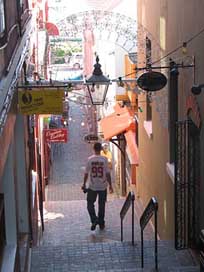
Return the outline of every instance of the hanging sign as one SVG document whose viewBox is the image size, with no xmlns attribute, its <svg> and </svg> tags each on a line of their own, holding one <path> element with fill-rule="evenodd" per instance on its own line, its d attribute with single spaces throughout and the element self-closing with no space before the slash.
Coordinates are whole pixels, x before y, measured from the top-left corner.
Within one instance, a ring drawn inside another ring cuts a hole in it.
<svg viewBox="0 0 204 272">
<path fill-rule="evenodd" d="M 165 75 L 159 72 L 151 71 L 150 71 L 143 74 L 138 78 L 137 83 L 140 88 L 144 90 L 152 92 L 157 91 L 165 87 L 166 83 L 167 83 L 167 79 Z"/>
<path fill-rule="evenodd" d="M 41 88 L 33 88 L 30 90 L 26 89 L 18 89 L 18 97 L 19 109 L 20 113 L 27 115 L 36 114 L 62 114 L 63 110 L 63 106 L 62 101 L 63 103 L 64 92 L 63 90 L 59 90 L 56 88 Z"/>
<path fill-rule="evenodd" d="M 84 136 L 84 141 L 89 143 L 99 141 L 99 139 L 98 135 L 92 134 L 88 134 Z"/>
<path fill-rule="evenodd" d="M 67 129 L 61 128 L 57 129 L 44 129 L 43 132 L 44 132 L 44 136 L 45 142 L 51 142 L 58 143 L 56 142 L 66 143 L 68 140 L 68 133 Z"/>
</svg>

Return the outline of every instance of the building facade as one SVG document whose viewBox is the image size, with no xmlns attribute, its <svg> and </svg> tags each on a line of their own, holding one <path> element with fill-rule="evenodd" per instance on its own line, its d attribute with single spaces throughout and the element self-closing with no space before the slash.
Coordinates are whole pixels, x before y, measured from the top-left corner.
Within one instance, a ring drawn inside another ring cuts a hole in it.
<svg viewBox="0 0 204 272">
<path fill-rule="evenodd" d="M 38 162 L 36 141 L 37 137 L 36 118 L 33 116 L 20 115 L 18 108 L 18 85 L 23 85 L 28 84 L 29 79 L 35 80 L 35 75 L 40 73 L 46 76 L 46 71 L 40 71 L 38 43 L 39 36 L 36 31 L 45 27 L 41 20 L 45 21 L 47 8 L 46 1 L 10 0 L 6 1 L 0 0 L 0 107 L 0 151 L 1 155 L 0 162 L 0 271 L 25 271 L 28 264 L 29 249 L 32 243 L 36 243 L 38 234 L 38 210 L 40 206 L 39 195 L 39 176 L 40 170 Z"/>
<path fill-rule="evenodd" d="M 142 111 L 138 111 L 139 165 L 137 172 L 137 183 L 136 187 L 137 193 L 145 205 L 153 195 L 157 197 L 159 205 L 159 234 L 161 238 L 175 240 L 175 248 L 196 247 L 200 230 L 204 225 L 202 194 L 204 188 L 203 157 L 203 129 L 202 125 L 203 115 L 203 93 L 196 95 L 191 92 L 192 85 L 203 83 L 203 70 L 204 66 L 202 45 L 204 38 L 203 29 L 204 21 L 202 13 L 204 3 L 200 0 L 192 1 L 161 0 L 163 1 L 138 0 L 138 38 L 140 33 L 138 52 L 138 68 L 146 67 L 165 75 L 167 79 L 167 85 L 161 90 L 153 93 L 141 91 L 138 100 L 138 106 Z M 138 71 L 138 76 L 147 70 Z"/>
<path fill-rule="evenodd" d="M 27 120 L 18 114 L 17 107 L 17 96 L 16 85 L 19 79 L 24 79 L 24 74 L 25 60 L 27 56 L 32 28 L 31 23 L 31 15 L 29 11 L 28 1 L 14 1 L 1 1 L 0 6 L 0 78 L 1 78 L 0 85 L 1 92 L 0 97 L 0 147 L 1 151 L 0 168 L 0 178 L 1 210 L 1 271 L 17 271 L 20 269 L 19 246 L 23 236 L 30 233 L 30 214 L 29 210 L 30 206 L 28 191 L 29 191 L 28 174 L 29 149 L 25 142 L 28 140 Z"/>
</svg>

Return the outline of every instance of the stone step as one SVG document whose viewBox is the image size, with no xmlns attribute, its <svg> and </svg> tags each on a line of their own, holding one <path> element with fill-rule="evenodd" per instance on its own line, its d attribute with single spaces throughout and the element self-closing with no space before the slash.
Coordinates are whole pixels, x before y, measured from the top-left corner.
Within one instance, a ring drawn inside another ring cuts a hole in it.
<svg viewBox="0 0 204 272">
<path fill-rule="evenodd" d="M 140 242 L 136 242 L 135 246 L 128 242 L 120 243 L 122 242 L 90 243 L 79 242 L 75 243 L 67 243 L 67 245 L 59 246 L 54 246 L 42 245 L 32 249 L 32 259 L 31 272 L 44 271 L 71 271 L 85 271 L 89 272 L 94 271 L 107 271 L 112 272 L 121 271 L 152 271 L 155 265 L 154 254 L 154 243 L 150 241 L 151 242 L 145 242 L 144 247 L 144 269 L 141 270 L 141 251 Z M 159 271 L 171 272 L 182 271 L 190 272 L 199 271 L 198 263 L 193 258 L 188 250 L 180 251 L 176 251 L 168 241 L 159 243 L 158 254 L 158 263 Z"/>
<path fill-rule="evenodd" d="M 100 231 L 97 225 L 96 231 L 91 232 L 90 227 L 90 220 L 87 209 L 87 204 L 86 200 L 64 201 L 50 201 L 45 203 L 44 208 L 45 231 L 43 235 L 42 244 L 53 245 L 62 245 L 68 242 L 82 241 L 83 242 L 89 241 L 89 242 L 120 241 L 121 237 L 121 232 L 120 211 L 125 199 L 112 199 L 110 194 L 106 206 L 106 214 L 105 218 L 106 222 L 106 227 L 104 231 Z M 132 237 L 131 228 L 132 217 L 130 208 L 123 222 L 124 232 L 124 241 L 130 241 Z M 135 203 L 135 240 L 140 240 L 140 235 L 139 219 L 140 213 L 138 205 Z M 146 240 L 151 240 L 155 237 L 151 226 L 149 223 L 145 229 L 144 238 Z M 96 212 L 98 209 L 98 203 L 96 203 Z"/>
</svg>

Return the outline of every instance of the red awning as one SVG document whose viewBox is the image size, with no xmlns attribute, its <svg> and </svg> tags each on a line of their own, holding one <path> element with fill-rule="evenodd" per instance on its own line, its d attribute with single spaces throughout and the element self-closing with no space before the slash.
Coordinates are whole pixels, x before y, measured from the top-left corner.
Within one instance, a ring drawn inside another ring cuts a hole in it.
<svg viewBox="0 0 204 272">
<path fill-rule="evenodd" d="M 129 153 L 130 157 L 131 164 L 134 164 L 138 166 L 139 164 L 138 148 L 136 142 L 136 138 L 135 131 L 129 130 L 124 134 L 126 139 L 127 145 L 128 155 Z"/>
<path fill-rule="evenodd" d="M 46 28 L 49 35 L 54 36 L 58 36 L 59 35 L 59 31 L 57 27 L 54 23 L 48 22 L 46 22 Z"/>
<path fill-rule="evenodd" d="M 134 116 L 134 112 L 129 109 L 126 107 L 115 106 L 115 112 L 102 119 L 100 122 L 101 128 L 104 135 L 104 139 L 107 140 L 108 140 L 115 136 L 119 134 L 124 133 L 129 130 L 135 130 L 135 123 Z"/>
</svg>

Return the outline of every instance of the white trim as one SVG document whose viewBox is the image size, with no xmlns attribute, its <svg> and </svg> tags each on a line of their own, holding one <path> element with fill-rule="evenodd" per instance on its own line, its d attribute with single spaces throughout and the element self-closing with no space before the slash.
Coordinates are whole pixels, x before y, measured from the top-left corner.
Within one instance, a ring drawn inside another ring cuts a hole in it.
<svg viewBox="0 0 204 272">
<path fill-rule="evenodd" d="M 166 165 L 166 170 L 169 176 L 173 183 L 174 185 L 175 173 L 175 167 L 174 163 L 171 163 L 167 162 Z"/>
<path fill-rule="evenodd" d="M 153 135 L 152 130 L 152 121 L 144 121 L 143 125 L 149 138 L 151 139 Z"/>
</svg>

